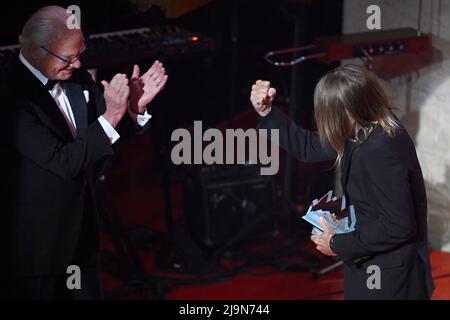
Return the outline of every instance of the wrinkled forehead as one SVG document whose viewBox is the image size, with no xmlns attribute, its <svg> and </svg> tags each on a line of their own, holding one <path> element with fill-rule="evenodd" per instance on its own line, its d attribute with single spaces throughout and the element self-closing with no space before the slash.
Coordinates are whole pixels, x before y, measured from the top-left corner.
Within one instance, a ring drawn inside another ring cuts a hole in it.
<svg viewBox="0 0 450 320">
<path fill-rule="evenodd" d="M 83 34 L 80 30 L 75 30 L 77 29 L 71 30 L 67 29 L 62 32 L 62 36 L 55 40 L 50 42 L 49 49 L 57 53 L 67 55 L 74 55 L 79 53 L 85 46 L 84 41 L 85 40 Z"/>
</svg>

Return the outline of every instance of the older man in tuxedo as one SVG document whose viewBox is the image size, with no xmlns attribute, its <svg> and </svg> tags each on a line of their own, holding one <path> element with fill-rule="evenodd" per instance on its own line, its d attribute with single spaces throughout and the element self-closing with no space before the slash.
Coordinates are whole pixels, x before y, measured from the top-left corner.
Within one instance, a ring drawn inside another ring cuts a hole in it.
<svg viewBox="0 0 450 320">
<path fill-rule="evenodd" d="M 81 69 L 80 56 L 86 48 L 82 30 L 66 28 L 67 15 L 65 8 L 50 6 L 38 10 L 26 23 L 20 36 L 21 52 L 15 64 L 7 73 L 6 88 L 2 89 L 2 114 L 1 118 L 2 148 L 5 162 L 1 193 L 4 198 L 1 222 L 1 290 L 5 298 L 48 299 L 95 299 L 102 298 L 98 267 L 99 233 L 94 191 L 94 184 L 100 173 L 106 159 L 113 154 L 112 146 L 122 135 L 145 129 L 148 125 L 150 116 L 147 112 L 147 105 L 160 92 L 168 78 L 161 63 L 157 61 L 141 77 L 139 67 L 135 65 L 131 81 L 123 74 L 116 74 L 110 82 L 102 81 L 103 90 L 95 83 L 87 71 Z M 70 290 L 67 286 L 67 268 L 72 265 L 80 266 L 81 273 L 81 289 Z"/>
</svg>

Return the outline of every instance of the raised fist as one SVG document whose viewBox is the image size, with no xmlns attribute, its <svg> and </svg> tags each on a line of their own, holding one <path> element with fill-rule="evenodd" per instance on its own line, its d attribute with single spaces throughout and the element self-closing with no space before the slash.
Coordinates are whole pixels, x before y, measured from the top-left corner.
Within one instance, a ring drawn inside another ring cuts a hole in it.
<svg viewBox="0 0 450 320">
<path fill-rule="evenodd" d="M 276 89 L 272 88 L 270 82 L 268 81 L 257 80 L 255 84 L 252 87 L 251 95 L 250 99 L 253 106 L 260 116 L 265 117 L 271 110 L 271 106 L 276 94 Z"/>
</svg>

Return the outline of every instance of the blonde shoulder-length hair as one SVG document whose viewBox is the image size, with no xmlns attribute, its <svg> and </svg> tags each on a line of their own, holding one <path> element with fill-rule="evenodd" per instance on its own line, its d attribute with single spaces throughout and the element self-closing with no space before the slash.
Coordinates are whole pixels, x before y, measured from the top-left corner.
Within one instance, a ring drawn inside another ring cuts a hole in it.
<svg viewBox="0 0 450 320">
<path fill-rule="evenodd" d="M 314 115 L 321 143 L 332 147 L 338 154 L 335 164 L 339 164 L 344 152 L 345 141 L 354 139 L 358 142 L 362 142 L 357 133 L 362 131 L 362 136 L 367 137 L 376 126 L 380 125 L 388 136 L 393 136 L 399 125 L 392 112 L 388 97 L 376 77 L 369 71 L 362 67 L 354 65 L 345 65 L 332 70 L 322 77 L 315 88 L 314 99 Z"/>
</svg>

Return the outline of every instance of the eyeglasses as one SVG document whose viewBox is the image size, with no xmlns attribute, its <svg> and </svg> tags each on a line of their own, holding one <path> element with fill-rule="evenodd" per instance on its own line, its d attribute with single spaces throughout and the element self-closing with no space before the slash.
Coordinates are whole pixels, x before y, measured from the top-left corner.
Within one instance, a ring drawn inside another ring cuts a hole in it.
<svg viewBox="0 0 450 320">
<path fill-rule="evenodd" d="M 71 58 L 65 58 L 58 55 L 49 50 L 43 46 L 40 46 L 41 50 L 42 49 L 53 56 L 68 64 L 72 64 L 79 60 L 81 56 L 87 49 L 87 48 L 84 44 L 84 46 L 81 52 Z"/>
</svg>

